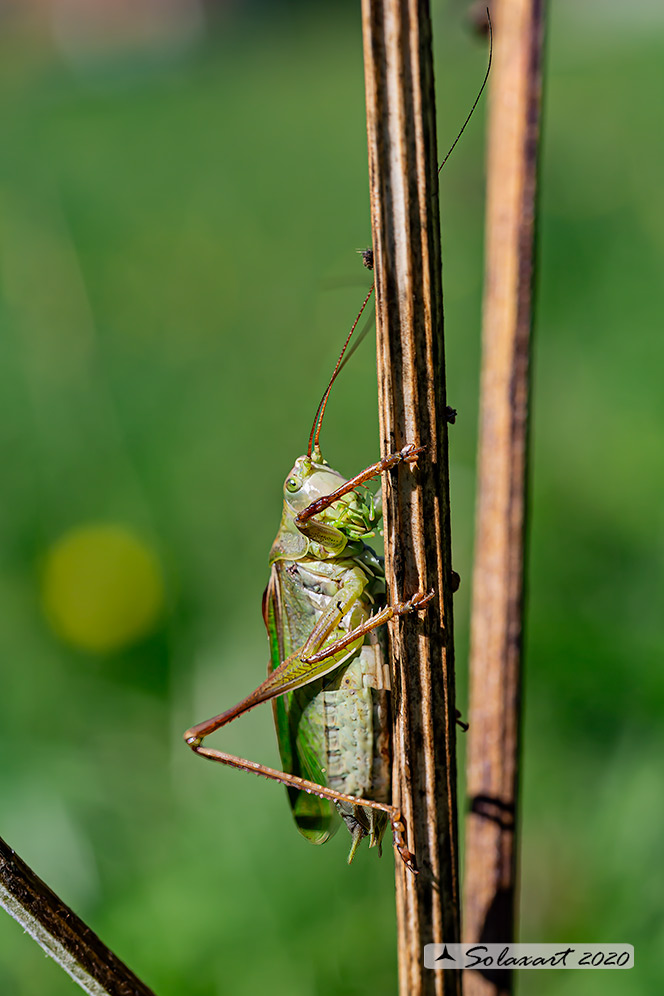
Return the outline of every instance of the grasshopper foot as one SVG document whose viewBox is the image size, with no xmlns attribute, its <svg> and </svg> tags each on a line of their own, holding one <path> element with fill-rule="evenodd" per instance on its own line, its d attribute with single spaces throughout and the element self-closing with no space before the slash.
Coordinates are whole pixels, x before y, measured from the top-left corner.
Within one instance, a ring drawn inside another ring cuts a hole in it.
<svg viewBox="0 0 664 996">
<path fill-rule="evenodd" d="M 415 855 L 406 847 L 405 837 L 406 827 L 401 815 L 398 811 L 391 822 L 395 849 L 411 873 L 418 874 L 418 870 L 416 864 Z"/>
<path fill-rule="evenodd" d="M 400 458 L 400 462 L 415 462 L 418 456 L 426 450 L 425 446 L 416 447 L 414 443 L 409 443 L 400 450 L 397 456 Z"/>
<path fill-rule="evenodd" d="M 394 615 L 402 615 L 414 611 L 418 611 L 425 608 L 435 595 L 435 591 L 431 590 L 427 593 L 420 591 L 415 593 L 410 599 L 403 603 L 399 603 L 393 607 Z"/>
</svg>

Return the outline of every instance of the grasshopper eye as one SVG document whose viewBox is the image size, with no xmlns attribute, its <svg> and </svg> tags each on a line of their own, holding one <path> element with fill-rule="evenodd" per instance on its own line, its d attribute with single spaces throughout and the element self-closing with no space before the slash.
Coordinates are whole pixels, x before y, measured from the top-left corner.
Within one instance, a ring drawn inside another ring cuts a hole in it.
<svg viewBox="0 0 664 996">
<path fill-rule="evenodd" d="M 299 479 L 292 477 L 286 481 L 286 490 L 291 493 L 295 492 L 299 490 L 301 485 Z"/>
</svg>

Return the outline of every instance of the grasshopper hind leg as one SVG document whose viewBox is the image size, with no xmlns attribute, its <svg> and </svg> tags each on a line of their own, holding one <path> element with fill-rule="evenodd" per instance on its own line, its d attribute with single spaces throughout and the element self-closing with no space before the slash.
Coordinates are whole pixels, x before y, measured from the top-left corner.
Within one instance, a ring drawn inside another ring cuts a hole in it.
<svg viewBox="0 0 664 996">
<path fill-rule="evenodd" d="M 214 749 L 204 747 L 201 742 L 201 737 L 195 733 L 196 727 L 185 734 L 185 740 L 194 752 L 203 757 L 232 767 L 266 777 L 282 784 L 333 802 L 376 812 L 378 820 L 382 816 L 386 824 L 390 823 L 392 829 L 395 850 L 412 873 L 417 873 L 414 855 L 406 846 L 405 837 L 405 825 L 400 812 L 392 805 L 354 797 L 314 783 L 295 775 L 270 768 L 261 764 Z M 379 842 L 376 832 L 373 838 L 375 847 Z M 362 836 L 368 835 L 365 829 Z"/>
<path fill-rule="evenodd" d="M 213 718 L 190 728 L 184 735 L 184 739 L 193 752 L 210 760 L 274 780 L 286 786 L 345 806 L 357 825 L 349 828 L 353 838 L 351 858 L 362 838 L 369 835 L 371 846 L 379 846 L 382 836 L 388 822 L 392 828 L 395 850 L 411 872 L 417 873 L 413 853 L 407 848 L 405 838 L 406 828 L 399 809 L 389 803 L 358 797 L 330 788 L 288 772 L 282 771 L 203 745 L 205 738 L 260 703 L 276 698 L 287 691 L 304 685 L 319 676 L 311 664 L 326 661 L 395 616 L 423 609 L 433 597 L 433 592 L 418 592 L 406 602 L 384 608 L 344 637 L 320 648 L 322 640 L 310 641 L 312 653 L 307 643 L 299 653 L 293 654 L 271 673 L 262 685 L 236 706 Z M 293 676 L 293 671 L 302 670 L 303 666 L 309 677 Z"/>
</svg>

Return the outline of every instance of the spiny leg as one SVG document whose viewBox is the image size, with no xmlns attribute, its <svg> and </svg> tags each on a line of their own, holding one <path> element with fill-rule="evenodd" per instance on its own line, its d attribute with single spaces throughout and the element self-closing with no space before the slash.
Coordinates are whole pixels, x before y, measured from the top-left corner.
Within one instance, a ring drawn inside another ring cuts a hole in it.
<svg viewBox="0 0 664 996">
<path fill-rule="evenodd" d="M 188 738 L 186 733 L 185 738 L 194 752 L 211 760 L 242 770 L 261 775 L 285 785 L 334 802 L 344 802 L 352 805 L 365 807 L 384 812 L 390 820 L 395 849 L 410 871 L 416 874 L 415 857 L 407 848 L 405 840 L 405 825 L 400 811 L 391 805 L 348 795 L 288 773 L 273 769 L 259 763 L 250 761 L 218 750 L 202 747 L 199 738 L 193 737 Z"/>
<path fill-rule="evenodd" d="M 342 497 L 372 478 L 394 467 L 403 462 L 411 463 L 416 461 L 420 453 L 424 452 L 425 446 L 417 447 L 413 444 L 408 444 L 399 451 L 388 455 L 347 481 L 331 494 L 323 496 L 302 510 L 295 518 L 295 524 L 299 527 L 303 526 L 311 518 L 329 507 Z"/>
<path fill-rule="evenodd" d="M 195 740 L 201 740 L 251 709 L 282 694 L 304 686 L 315 679 L 323 676 L 343 662 L 337 658 L 340 653 L 394 616 L 402 615 L 425 608 L 434 596 L 434 591 L 426 593 L 418 592 L 406 602 L 384 608 L 343 637 L 324 646 L 320 651 L 304 657 L 304 651 L 312 644 L 311 636 L 302 648 L 279 665 L 260 686 L 238 704 L 225 712 L 191 727 L 184 735 L 185 741 L 190 744 Z M 333 626 L 331 625 L 312 646 L 321 645 Z M 329 667 L 316 666 L 329 662 Z M 343 614 L 343 606 L 338 611 Z"/>
<path fill-rule="evenodd" d="M 413 611 L 423 609 L 433 598 L 435 593 L 432 589 L 429 593 L 418 592 L 405 602 L 387 606 L 376 613 L 359 626 L 333 644 L 337 651 L 343 649 L 394 617 L 404 615 Z M 327 647 L 321 651 L 302 658 L 303 662 L 313 664 L 323 660 L 327 653 Z"/>
<path fill-rule="evenodd" d="M 319 620 L 303 646 L 298 651 L 291 655 L 269 674 L 266 680 L 237 705 L 226 711 L 189 729 L 183 736 L 188 743 L 191 738 L 200 739 L 210 734 L 261 703 L 303 686 L 316 679 L 322 677 L 343 662 L 347 642 L 334 641 L 325 645 L 314 664 L 304 658 L 304 653 L 317 652 L 325 643 L 340 621 L 360 595 L 364 586 L 358 579 L 364 575 L 352 572 L 348 582 L 341 587 L 334 602 Z"/>
<path fill-rule="evenodd" d="M 408 850 L 405 841 L 405 826 L 401 814 L 397 808 L 387 804 L 348 795 L 306 780 L 292 774 L 269 768 L 257 762 L 252 762 L 218 750 L 203 747 L 202 742 L 205 737 L 260 703 L 276 697 L 294 687 L 302 687 L 325 671 L 315 667 L 317 662 L 332 658 L 331 669 L 339 664 L 334 658 L 350 645 L 394 616 L 424 608 L 434 596 L 433 592 L 425 593 L 419 592 L 406 602 L 385 608 L 349 634 L 323 648 L 316 656 L 316 661 L 301 658 L 302 651 L 283 662 L 263 684 L 235 707 L 186 731 L 184 739 L 194 752 L 209 759 L 243 770 L 260 774 L 284 784 L 335 802 L 345 802 L 352 805 L 366 807 L 386 813 L 391 823 L 395 848 L 408 868 L 415 873 L 414 855 Z M 286 685 L 268 687 L 273 676 L 295 664 L 304 675 Z M 311 644 L 310 638 L 304 646 Z"/>
</svg>

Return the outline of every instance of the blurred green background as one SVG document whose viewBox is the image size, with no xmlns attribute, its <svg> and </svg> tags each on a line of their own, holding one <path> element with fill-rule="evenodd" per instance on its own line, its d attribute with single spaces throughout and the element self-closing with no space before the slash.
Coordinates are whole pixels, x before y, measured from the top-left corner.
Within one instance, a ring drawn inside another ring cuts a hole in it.
<svg viewBox="0 0 664 996">
<path fill-rule="evenodd" d="M 354 250 L 370 243 L 359 5 L 53 2 L 4 4 L 0 16 L 0 199 L 3 217 L 0 380 L 2 645 L 0 833 L 160 996 L 396 992 L 392 859 L 365 850 L 346 868 L 347 834 L 315 849 L 296 834 L 282 788 L 194 759 L 181 740 L 182 730 L 239 700 L 263 678 L 268 651 L 260 611 L 268 551 L 279 521 L 282 480 L 305 445 L 317 402 L 370 280 Z M 664 672 L 661 667 L 663 429 L 661 294 L 664 236 L 662 93 L 664 14 L 655 2 L 567 3 L 551 4 L 542 175 L 524 764 L 521 930 L 522 940 L 632 942 L 638 967 L 629 973 L 521 973 L 520 993 L 649 994 L 661 986 Z M 456 602 L 460 704 L 465 709 L 482 269 L 483 103 L 442 175 L 442 208 L 449 402 L 460 410 L 451 438 L 454 564 L 463 581 Z M 465 3 L 434 3 L 440 150 L 446 152 L 475 96 L 486 64 L 486 45 L 469 30 Z M 345 370 L 331 398 L 322 440 L 329 462 L 350 475 L 378 454 L 373 348 L 369 338 Z M 0 994 L 64 996 L 80 991 L 7 916 L 0 917 Z M 224 731 L 225 748 L 270 764 L 278 761 L 269 708 Z"/>
</svg>

